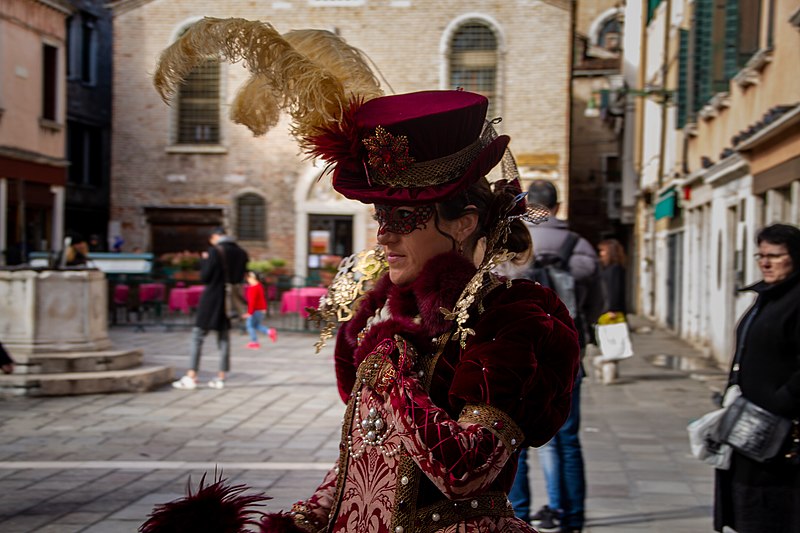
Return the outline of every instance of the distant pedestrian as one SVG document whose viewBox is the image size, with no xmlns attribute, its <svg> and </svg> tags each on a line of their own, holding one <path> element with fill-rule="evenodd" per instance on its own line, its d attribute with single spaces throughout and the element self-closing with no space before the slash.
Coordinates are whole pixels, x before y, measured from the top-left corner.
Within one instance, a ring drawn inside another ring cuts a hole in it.
<svg viewBox="0 0 800 533">
<path fill-rule="evenodd" d="M 549 502 L 530 516 L 531 497 L 529 487 L 527 460 L 527 450 L 523 449 L 519 457 L 517 474 L 509 495 L 516 516 L 524 520 L 531 520 L 538 530 L 545 532 L 555 531 L 574 533 L 582 531 L 584 523 L 584 510 L 586 491 L 583 456 L 579 437 L 580 415 L 580 387 L 584 372 L 581 364 L 574 382 L 570 414 L 562 427 L 552 439 L 538 450 Z M 599 314 L 602 297 L 597 256 L 591 244 L 585 239 L 570 231 L 566 222 L 555 218 L 560 206 L 555 185 L 545 180 L 535 180 L 528 189 L 528 201 L 550 209 L 551 219 L 539 225 L 527 225 L 532 238 L 534 255 L 530 260 L 532 265 L 536 265 L 540 258 L 565 256 L 566 268 L 574 280 L 574 302 L 576 307 L 574 319 L 582 356 L 589 336 L 588 326 L 594 322 Z M 564 248 L 570 248 L 566 254 Z"/>
<path fill-rule="evenodd" d="M 604 298 L 600 324 L 613 324 L 625 321 L 625 314 L 627 313 L 625 271 L 626 255 L 622 245 L 617 239 L 605 239 L 598 244 L 598 255 L 600 263 L 600 278 L 602 282 Z M 595 359 L 596 374 L 600 374 L 602 383 L 607 384 L 614 383 L 618 377 L 618 360 L 608 360 L 601 355 Z"/>
<path fill-rule="evenodd" d="M 230 366 L 230 332 L 231 324 L 226 308 L 226 283 L 238 284 L 243 281 L 248 259 L 247 253 L 221 228 L 215 228 L 209 239 L 210 246 L 204 254 L 201 263 L 201 279 L 205 286 L 198 307 L 195 325 L 192 331 L 190 368 L 180 380 L 173 382 L 173 387 L 180 389 L 195 389 L 197 385 L 197 373 L 199 368 L 203 342 L 206 335 L 212 330 L 216 331 L 220 358 L 218 377 L 210 381 L 208 385 L 212 388 L 223 388 L 226 376 Z"/>
<path fill-rule="evenodd" d="M 800 228 L 785 224 L 775 224 L 761 230 L 757 236 L 758 251 L 755 255 L 764 280 L 743 289 L 757 293 L 756 301 L 740 320 L 736 333 L 736 348 L 728 385 L 738 385 L 744 398 L 770 412 L 795 421 L 793 427 L 782 444 L 777 455 L 762 462 L 751 459 L 733 449 L 730 470 L 716 470 L 715 490 L 714 529 L 721 532 L 725 526 L 740 533 L 781 532 L 800 532 L 800 430 L 796 421 L 800 418 L 800 286 Z"/>
<path fill-rule="evenodd" d="M 3 373 L 7 374 L 11 374 L 14 369 L 14 362 L 2 344 L 0 342 L 0 369 Z"/>
<path fill-rule="evenodd" d="M 247 313 L 242 316 L 246 321 L 246 328 L 251 340 L 247 345 L 247 349 L 258 349 L 261 347 L 258 340 L 257 331 L 268 335 L 273 343 L 277 341 L 277 331 L 273 328 L 266 327 L 260 323 L 265 316 L 267 308 L 267 304 L 263 286 L 256 272 L 248 271 L 245 279 L 247 284 L 246 293 L 246 297 L 248 308 Z"/>
<path fill-rule="evenodd" d="M 615 239 L 607 239 L 600 242 L 598 246 L 598 254 L 601 268 L 600 272 L 604 290 L 605 297 L 603 313 L 609 313 L 613 319 L 619 314 L 627 313 L 626 298 L 625 271 L 626 254 L 621 243 Z"/>
<path fill-rule="evenodd" d="M 85 237 L 78 233 L 72 233 L 65 241 L 65 248 L 58 257 L 56 261 L 57 265 L 61 267 L 65 266 L 70 267 L 79 267 L 87 265 L 88 261 L 89 247 L 88 243 Z"/>
</svg>

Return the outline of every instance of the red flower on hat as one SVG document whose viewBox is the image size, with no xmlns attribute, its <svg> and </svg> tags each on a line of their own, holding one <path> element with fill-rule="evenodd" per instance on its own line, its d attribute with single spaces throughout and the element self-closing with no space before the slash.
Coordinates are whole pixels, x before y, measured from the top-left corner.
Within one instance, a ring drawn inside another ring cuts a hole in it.
<svg viewBox="0 0 800 533">
<path fill-rule="evenodd" d="M 374 135 L 364 139 L 363 143 L 367 149 L 367 162 L 370 168 L 376 171 L 383 178 L 393 177 L 405 170 L 414 162 L 414 158 L 409 155 L 408 138 L 404 135 L 394 136 L 378 125 Z"/>
</svg>

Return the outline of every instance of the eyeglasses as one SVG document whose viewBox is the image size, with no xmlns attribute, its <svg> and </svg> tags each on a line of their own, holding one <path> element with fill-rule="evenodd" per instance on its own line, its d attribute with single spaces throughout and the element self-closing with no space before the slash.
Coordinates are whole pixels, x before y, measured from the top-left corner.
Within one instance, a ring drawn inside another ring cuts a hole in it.
<svg viewBox="0 0 800 533">
<path fill-rule="evenodd" d="M 789 255 L 788 253 L 771 254 L 771 253 L 764 254 L 760 253 L 756 253 L 753 257 L 754 257 L 756 261 L 760 261 L 765 260 L 772 262 L 776 261 L 782 257 Z"/>
</svg>

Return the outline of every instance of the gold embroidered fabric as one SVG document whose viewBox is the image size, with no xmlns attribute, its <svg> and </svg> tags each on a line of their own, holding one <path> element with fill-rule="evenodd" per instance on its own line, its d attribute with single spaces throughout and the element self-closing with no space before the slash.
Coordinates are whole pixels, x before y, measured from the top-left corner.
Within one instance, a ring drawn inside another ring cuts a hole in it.
<svg viewBox="0 0 800 533">
<path fill-rule="evenodd" d="M 394 173 L 383 175 L 378 173 L 370 174 L 370 178 L 376 183 L 392 187 L 413 188 L 420 188 L 444 184 L 459 178 L 463 173 L 476 158 L 482 149 L 492 140 L 482 135 L 473 143 L 453 154 L 432 160 L 412 163 L 405 169 Z M 487 122 L 485 127 L 493 129 L 492 124 Z"/>
<path fill-rule="evenodd" d="M 415 527 L 413 531 L 420 533 L 431 533 L 442 529 L 452 524 L 465 521 L 472 518 L 487 516 L 498 517 L 513 517 L 514 513 L 510 502 L 505 493 L 499 492 L 490 492 L 464 500 L 443 500 L 432 505 L 419 509 L 416 514 Z"/>
<path fill-rule="evenodd" d="M 478 424 L 488 429 L 498 437 L 509 450 L 516 451 L 524 440 L 524 434 L 511 417 L 501 410 L 487 404 L 468 404 L 463 408 L 458 420 L 459 423 Z"/>
<path fill-rule="evenodd" d="M 307 507 L 307 506 L 301 503 L 295 503 L 292 507 L 291 515 L 296 525 L 305 531 L 312 532 L 316 532 L 322 529 L 323 525 L 311 519 L 311 513 Z"/>
</svg>

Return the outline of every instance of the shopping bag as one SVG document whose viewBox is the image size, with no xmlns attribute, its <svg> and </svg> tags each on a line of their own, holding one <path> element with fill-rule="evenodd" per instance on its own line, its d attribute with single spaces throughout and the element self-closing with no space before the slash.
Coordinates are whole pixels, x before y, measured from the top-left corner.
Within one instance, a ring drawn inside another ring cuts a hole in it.
<svg viewBox="0 0 800 533">
<path fill-rule="evenodd" d="M 627 358 L 633 356 L 633 350 L 626 322 L 612 324 L 596 326 L 596 337 L 598 346 L 602 354 L 599 359 L 599 362 L 615 361 Z"/>
<path fill-rule="evenodd" d="M 720 442 L 717 436 L 717 429 L 721 420 L 727 409 L 723 408 L 708 413 L 688 425 L 687 430 L 689 437 L 691 453 L 696 458 L 718 469 L 723 470 L 729 470 L 732 451 L 732 447 L 726 443 Z"/>
</svg>

